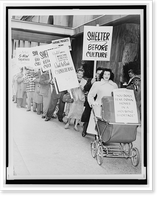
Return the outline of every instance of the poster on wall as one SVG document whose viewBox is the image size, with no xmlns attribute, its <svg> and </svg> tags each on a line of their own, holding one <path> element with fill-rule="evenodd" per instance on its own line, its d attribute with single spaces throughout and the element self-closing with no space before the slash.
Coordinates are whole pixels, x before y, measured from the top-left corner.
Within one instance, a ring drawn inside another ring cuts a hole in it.
<svg viewBox="0 0 162 200">
<path fill-rule="evenodd" d="M 82 59 L 84 60 L 88 60 L 105 61 L 110 61 L 111 44 L 112 42 L 113 27 L 111 26 L 84 26 L 83 45 L 83 54 Z"/>
<path fill-rule="evenodd" d="M 115 121 L 118 123 L 139 123 L 138 119 L 137 108 L 136 102 L 133 90 L 125 89 L 115 89 L 113 92 L 114 96 L 114 100 L 115 116 Z"/>
<path fill-rule="evenodd" d="M 78 81 L 76 73 L 72 59 L 70 53 L 69 48 L 66 46 L 56 49 L 52 49 L 54 50 L 48 52 L 50 60 L 52 61 L 52 66 L 51 70 L 52 70 L 53 77 L 55 77 L 58 85 L 59 91 L 69 90 L 70 89 L 78 87 Z"/>
<path fill-rule="evenodd" d="M 70 51 L 72 50 L 70 38 L 61 38 L 63 39 L 53 40 L 52 43 L 53 44 L 57 47 L 59 47 L 68 46 Z"/>
</svg>

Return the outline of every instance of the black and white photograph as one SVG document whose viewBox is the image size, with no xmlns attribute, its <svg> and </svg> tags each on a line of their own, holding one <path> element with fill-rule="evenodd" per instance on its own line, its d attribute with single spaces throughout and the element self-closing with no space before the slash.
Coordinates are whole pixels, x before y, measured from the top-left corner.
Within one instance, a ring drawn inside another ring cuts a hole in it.
<svg viewBox="0 0 162 200">
<path fill-rule="evenodd" d="M 5 26 L 6 41 L 5 56 L 6 94 L 6 121 L 5 144 L 5 184 L 42 184 L 111 185 L 135 185 L 148 185 L 148 139 L 147 135 L 148 121 L 148 87 L 147 83 L 148 75 L 147 25 L 148 21 L 147 14 L 147 4 L 104 4 L 64 4 L 16 4 L 6 4 L 4 8 L 6 21 Z"/>
</svg>

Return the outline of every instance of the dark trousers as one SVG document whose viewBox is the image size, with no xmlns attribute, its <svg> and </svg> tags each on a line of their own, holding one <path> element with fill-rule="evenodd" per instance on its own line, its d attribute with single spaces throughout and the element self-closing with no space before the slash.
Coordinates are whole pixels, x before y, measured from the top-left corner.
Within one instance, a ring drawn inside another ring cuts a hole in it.
<svg viewBox="0 0 162 200">
<path fill-rule="evenodd" d="M 63 117 L 64 111 L 65 102 L 63 102 L 60 98 L 59 106 L 59 110 L 57 114 L 58 118 L 59 121 L 63 121 L 62 120 L 64 116 Z"/>
<path fill-rule="evenodd" d="M 57 103 L 59 99 L 57 98 L 58 99 L 53 99 L 51 96 L 51 98 L 48 110 L 46 116 L 47 118 L 51 119 L 51 117 L 52 117 L 54 112 L 56 108 Z"/>
<path fill-rule="evenodd" d="M 84 122 L 83 127 L 83 131 L 81 132 L 86 134 L 87 132 L 86 133 L 88 125 L 89 122 Z"/>
</svg>

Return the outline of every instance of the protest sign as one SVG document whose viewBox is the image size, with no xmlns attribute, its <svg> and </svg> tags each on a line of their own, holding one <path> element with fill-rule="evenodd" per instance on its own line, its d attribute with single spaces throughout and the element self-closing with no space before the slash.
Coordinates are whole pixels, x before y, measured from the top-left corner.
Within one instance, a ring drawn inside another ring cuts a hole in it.
<svg viewBox="0 0 162 200">
<path fill-rule="evenodd" d="M 15 58 L 11 58 L 10 63 L 10 67 L 12 75 L 13 76 L 19 73 L 20 71 L 20 67 L 17 67 L 16 59 Z"/>
<path fill-rule="evenodd" d="M 72 50 L 71 45 L 71 43 L 70 38 L 61 38 L 63 39 L 53 40 L 52 43 L 53 44 L 57 47 L 59 47 L 68 46 L 70 51 Z"/>
<path fill-rule="evenodd" d="M 66 46 L 56 49 L 52 49 L 54 50 L 48 52 L 50 60 L 52 61 L 52 68 L 51 70 L 54 78 L 55 76 L 57 83 L 60 92 L 66 90 L 67 90 L 78 87 L 79 86 L 77 77 L 75 69 L 73 63 L 70 53 L 69 48 Z"/>
<path fill-rule="evenodd" d="M 115 89 L 113 92 L 114 96 L 114 100 L 115 116 L 115 121 L 118 123 L 136 123 L 140 122 L 138 120 L 137 107 L 135 98 L 133 90 L 125 89 Z"/>
<path fill-rule="evenodd" d="M 38 53 L 38 48 L 40 47 L 32 47 L 31 49 L 30 47 L 31 53 L 31 65 L 33 68 L 34 69 L 39 69 L 43 66 L 42 65 L 41 59 Z"/>
<path fill-rule="evenodd" d="M 30 48 L 17 48 L 16 51 L 16 56 L 15 56 L 17 67 L 31 66 L 31 52 Z"/>
<path fill-rule="evenodd" d="M 84 26 L 83 46 L 83 54 L 82 58 L 83 60 L 110 61 L 110 55 L 111 49 L 112 37 L 113 27 L 111 26 Z"/>
<path fill-rule="evenodd" d="M 40 60 L 41 66 L 43 71 L 51 70 L 52 66 L 51 59 L 50 61 L 49 55 L 49 51 L 54 50 L 52 49 L 57 48 L 52 44 L 47 44 L 49 45 L 45 45 L 37 47 L 38 54 L 40 58 Z"/>
</svg>

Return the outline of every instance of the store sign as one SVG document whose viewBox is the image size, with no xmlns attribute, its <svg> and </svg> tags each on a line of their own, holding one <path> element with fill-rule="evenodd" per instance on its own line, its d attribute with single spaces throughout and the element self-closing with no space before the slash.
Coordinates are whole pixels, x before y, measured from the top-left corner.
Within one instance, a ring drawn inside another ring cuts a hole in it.
<svg viewBox="0 0 162 200">
<path fill-rule="evenodd" d="M 50 60 L 52 61 L 52 74 L 56 79 L 58 87 L 60 92 L 66 90 L 67 90 L 78 87 L 79 86 L 77 77 L 75 69 L 73 63 L 70 53 L 69 48 L 66 46 L 62 47 L 61 47 L 48 52 Z"/>
<path fill-rule="evenodd" d="M 138 123 L 138 119 L 137 108 L 136 102 L 133 90 L 125 89 L 115 89 L 113 92 L 114 96 L 114 100 L 115 116 L 115 121 L 118 123 Z"/>
<path fill-rule="evenodd" d="M 63 39 L 53 40 L 52 43 L 53 44 L 57 47 L 59 47 L 68 46 L 70 51 L 72 50 L 71 45 L 71 43 L 70 38 L 61 38 Z"/>
<path fill-rule="evenodd" d="M 97 26 L 84 26 L 83 46 L 83 55 L 82 59 L 85 60 L 91 60 L 106 61 L 110 61 L 110 56 L 112 39 L 113 27 L 111 26 L 101 26 L 103 27 Z"/>
</svg>

